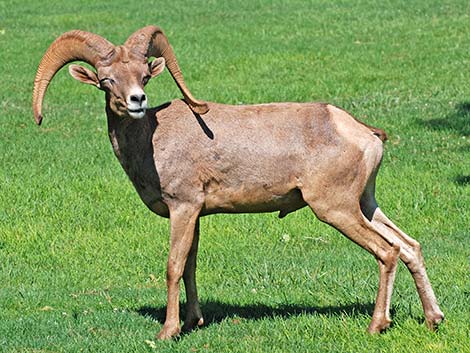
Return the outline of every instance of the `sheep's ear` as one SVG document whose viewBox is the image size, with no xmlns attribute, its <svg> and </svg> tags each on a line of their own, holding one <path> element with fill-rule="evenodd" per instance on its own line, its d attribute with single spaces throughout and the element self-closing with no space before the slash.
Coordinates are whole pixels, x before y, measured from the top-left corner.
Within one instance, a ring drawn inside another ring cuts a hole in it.
<svg viewBox="0 0 470 353">
<path fill-rule="evenodd" d="M 162 57 L 158 57 L 149 64 L 151 75 L 152 78 L 157 76 L 158 75 L 164 70 L 165 66 L 165 59 Z"/>
<path fill-rule="evenodd" d="M 79 81 L 83 83 L 90 84 L 99 88 L 100 88 L 99 81 L 96 73 L 82 66 L 73 64 L 69 66 L 69 72 L 72 77 Z"/>
</svg>

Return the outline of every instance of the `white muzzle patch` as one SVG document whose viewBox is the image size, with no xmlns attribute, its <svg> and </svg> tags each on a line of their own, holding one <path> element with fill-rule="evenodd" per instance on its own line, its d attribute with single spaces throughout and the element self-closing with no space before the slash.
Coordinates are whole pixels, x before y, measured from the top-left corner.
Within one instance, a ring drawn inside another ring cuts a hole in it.
<svg viewBox="0 0 470 353">
<path fill-rule="evenodd" d="M 126 102 L 127 100 L 127 109 L 130 117 L 136 119 L 140 119 L 144 117 L 146 112 L 147 106 L 147 99 L 145 94 L 143 90 L 139 88 L 134 88 L 128 96 Z"/>
</svg>

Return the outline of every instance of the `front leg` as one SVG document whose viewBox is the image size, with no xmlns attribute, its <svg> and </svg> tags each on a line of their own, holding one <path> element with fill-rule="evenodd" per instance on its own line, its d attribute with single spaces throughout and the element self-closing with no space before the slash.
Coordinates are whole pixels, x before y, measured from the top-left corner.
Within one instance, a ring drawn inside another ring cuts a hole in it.
<svg viewBox="0 0 470 353">
<path fill-rule="evenodd" d="M 199 219 L 198 219 L 195 226 L 194 235 L 191 248 L 187 259 L 183 275 L 183 279 L 185 287 L 187 303 L 186 304 L 186 318 L 182 330 L 186 332 L 190 331 L 199 326 L 202 326 L 204 322 L 198 299 L 196 280 L 196 267 L 199 236 Z"/>
<path fill-rule="evenodd" d="M 170 223 L 171 227 L 170 242 L 170 247 L 167 268 L 167 286 L 168 296 L 166 318 L 164 325 L 157 337 L 159 339 L 168 339 L 176 336 L 180 333 L 179 302 L 179 284 L 184 271 L 189 252 L 192 246 L 195 232 L 196 225 L 201 207 L 191 204 L 181 204 L 170 209 Z"/>
</svg>

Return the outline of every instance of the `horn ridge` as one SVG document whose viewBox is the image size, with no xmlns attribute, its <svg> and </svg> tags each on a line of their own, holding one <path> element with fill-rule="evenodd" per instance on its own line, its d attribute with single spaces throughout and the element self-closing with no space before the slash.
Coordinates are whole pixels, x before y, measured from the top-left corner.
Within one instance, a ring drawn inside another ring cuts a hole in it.
<svg viewBox="0 0 470 353">
<path fill-rule="evenodd" d="M 186 84 L 172 47 L 169 43 L 167 37 L 160 27 L 151 25 L 141 29 L 132 34 L 127 40 L 124 45 L 133 52 L 148 58 L 153 57 L 162 57 L 165 59 L 166 65 L 178 87 L 182 93 L 186 102 L 194 113 L 201 114 L 206 114 L 209 110 L 207 103 L 196 99 L 192 94 Z"/>
<path fill-rule="evenodd" d="M 32 103 L 35 120 L 38 125 L 42 123 L 42 105 L 45 93 L 50 82 L 58 71 L 67 64 L 74 61 L 82 61 L 87 63 L 94 67 L 105 65 L 113 56 L 115 50 L 113 44 L 102 37 L 96 34 L 79 30 L 72 30 L 61 35 L 50 45 L 43 57 L 38 67 L 34 81 L 33 96 L 33 101 Z"/>
</svg>

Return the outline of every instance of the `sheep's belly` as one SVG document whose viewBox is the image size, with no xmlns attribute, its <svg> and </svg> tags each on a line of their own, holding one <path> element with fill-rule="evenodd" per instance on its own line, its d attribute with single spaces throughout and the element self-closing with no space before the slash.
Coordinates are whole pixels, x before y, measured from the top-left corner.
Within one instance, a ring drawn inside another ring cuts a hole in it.
<svg viewBox="0 0 470 353">
<path fill-rule="evenodd" d="M 202 214 L 225 213 L 250 213 L 273 212 L 280 211 L 279 217 L 283 217 L 289 213 L 306 206 L 306 204 L 302 197 L 300 190 L 293 189 L 283 194 L 274 193 L 262 188 L 258 190 L 224 190 L 224 192 L 216 192 L 208 194 L 206 196 Z"/>
</svg>

